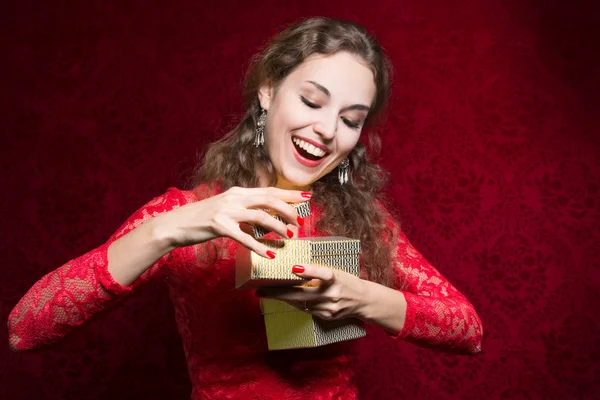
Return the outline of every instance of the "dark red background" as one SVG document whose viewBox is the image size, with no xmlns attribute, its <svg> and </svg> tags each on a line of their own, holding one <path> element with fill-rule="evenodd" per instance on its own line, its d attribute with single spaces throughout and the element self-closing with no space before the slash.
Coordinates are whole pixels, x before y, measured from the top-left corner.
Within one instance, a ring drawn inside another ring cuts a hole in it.
<svg viewBox="0 0 600 400">
<path fill-rule="evenodd" d="M 224 132 L 240 109 L 240 81 L 247 62 L 258 46 L 285 24 L 304 16 L 325 15 L 357 20 L 375 33 L 388 51 L 397 69 L 395 90 L 384 135 L 383 164 L 393 172 L 391 190 L 410 239 L 474 304 L 485 324 L 484 354 L 474 357 L 446 355 L 390 340 L 375 328 L 358 343 L 358 368 L 363 399 L 590 398 L 599 396 L 600 257 L 599 68 L 600 7 L 571 1 L 422 1 L 319 1 L 291 2 L 94 1 L 6 2 L 1 6 L 0 113 L 2 144 L 0 187 L 2 246 L 0 315 L 3 322 L 20 297 L 40 276 L 103 242 L 132 211 L 171 185 L 182 186 L 194 163 L 196 150 Z M 11 354 L 7 345 L 0 346 L 0 398 L 93 399 L 188 398 L 190 386 L 166 288 L 156 282 L 118 308 L 99 316 L 56 346 L 41 353 Z"/>
</svg>

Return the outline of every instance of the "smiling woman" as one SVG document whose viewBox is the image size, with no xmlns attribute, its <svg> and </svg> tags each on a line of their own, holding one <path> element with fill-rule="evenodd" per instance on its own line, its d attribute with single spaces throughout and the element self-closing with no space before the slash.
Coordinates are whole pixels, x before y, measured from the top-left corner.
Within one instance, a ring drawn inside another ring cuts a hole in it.
<svg viewBox="0 0 600 400">
<path fill-rule="evenodd" d="M 186 355 L 195 399 L 248 398 L 275 399 L 289 398 L 356 399 L 359 393 L 349 364 L 351 342 L 342 342 L 319 348 L 269 353 L 259 303 L 253 292 L 234 289 L 235 252 L 243 245 L 264 257 L 277 258 L 277 253 L 246 233 L 246 224 L 260 225 L 272 232 L 270 237 L 306 237 L 341 235 L 362 240 L 361 277 L 337 270 L 307 265 L 294 266 L 292 272 L 301 277 L 321 281 L 317 287 L 266 290 L 256 295 L 280 299 L 321 319 L 357 318 L 382 328 L 393 338 L 470 355 L 481 351 L 482 325 L 470 302 L 411 246 L 398 224 L 384 206 L 380 192 L 385 182 L 385 172 L 371 160 L 364 142 L 379 143 L 375 131 L 363 132 L 385 107 L 389 93 L 389 63 L 377 41 L 356 23 L 315 17 L 290 27 L 274 38 L 254 60 L 248 73 L 244 94 L 246 110 L 240 122 L 226 137 L 210 146 L 189 190 L 170 189 L 135 212 L 105 244 L 63 265 L 37 282 L 20 301 L 9 316 L 10 346 L 16 351 L 34 349 L 57 341 L 93 315 L 157 277 L 168 283 Z M 290 204 L 310 200 L 313 214 L 303 219 Z M 281 220 L 261 210 L 272 209 Z"/>
<path fill-rule="evenodd" d="M 219 181 L 224 189 L 236 186 L 246 187 L 269 186 L 306 190 L 309 186 L 314 195 L 313 203 L 324 207 L 323 216 L 316 221 L 319 229 L 325 233 L 360 238 L 363 250 L 363 269 L 369 278 L 386 286 L 393 286 L 394 275 L 389 267 L 394 253 L 392 248 L 381 244 L 382 232 L 390 233 L 386 212 L 380 206 L 384 201 L 381 192 L 387 181 L 387 172 L 370 160 L 379 152 L 380 140 L 374 128 L 387 105 L 390 88 L 391 64 L 376 39 L 355 23 L 322 18 L 313 18 L 290 27 L 275 37 L 254 57 L 246 77 L 244 92 L 246 111 L 240 123 L 219 141 L 210 146 L 202 164 L 197 169 L 193 186 Z M 261 118 L 265 119 L 265 145 L 254 149 L 255 127 Z M 338 184 L 344 176 L 351 180 L 349 185 Z M 316 148 L 322 150 L 326 155 L 317 154 Z"/>
<path fill-rule="evenodd" d="M 266 82 L 259 90 L 258 96 L 262 109 L 268 111 L 266 135 L 266 145 L 270 160 L 277 176 L 276 186 L 285 188 L 307 190 L 311 184 L 332 171 L 346 158 L 358 142 L 363 124 L 367 116 L 376 91 L 372 72 L 358 57 L 346 52 L 342 51 L 329 56 L 315 55 L 310 57 L 286 77 L 276 90 L 272 83 Z"/>
</svg>

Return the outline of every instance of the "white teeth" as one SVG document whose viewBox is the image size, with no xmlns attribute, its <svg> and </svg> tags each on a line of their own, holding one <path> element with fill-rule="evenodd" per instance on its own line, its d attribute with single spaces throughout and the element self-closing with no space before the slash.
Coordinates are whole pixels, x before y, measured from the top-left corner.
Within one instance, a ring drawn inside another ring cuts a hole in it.
<svg viewBox="0 0 600 400">
<path fill-rule="evenodd" d="M 321 157 L 325 155 L 327 153 L 321 149 L 318 148 L 313 145 L 302 140 L 298 138 L 295 137 L 291 140 L 299 147 L 303 149 L 309 153 L 317 157 Z"/>
</svg>

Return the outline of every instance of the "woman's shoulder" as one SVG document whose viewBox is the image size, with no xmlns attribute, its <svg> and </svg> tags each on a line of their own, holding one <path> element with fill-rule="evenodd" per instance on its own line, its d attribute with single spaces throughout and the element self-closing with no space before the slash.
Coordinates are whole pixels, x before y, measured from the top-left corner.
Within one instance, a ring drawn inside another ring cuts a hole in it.
<svg viewBox="0 0 600 400">
<path fill-rule="evenodd" d="M 175 202 L 183 205 L 199 201 L 216 195 L 222 192 L 218 183 L 212 182 L 200 184 L 192 188 L 186 189 L 179 189 L 175 187 L 169 187 L 164 194 L 156 198 L 151 202 L 164 202 L 171 203 Z"/>
<path fill-rule="evenodd" d="M 219 186 L 217 184 L 209 183 L 204 183 L 189 189 L 180 189 L 176 187 L 170 187 L 163 193 L 155 197 L 149 201 L 138 211 L 140 212 L 144 211 L 151 214 L 160 210 L 166 211 L 183 206 L 187 204 L 199 201 L 215 195 L 221 193 Z"/>
<path fill-rule="evenodd" d="M 187 191 L 185 191 L 185 195 L 186 195 L 193 199 L 193 201 L 199 201 L 216 195 L 222 193 L 222 189 L 220 183 L 216 181 L 212 181 L 210 182 L 202 183 Z"/>
<path fill-rule="evenodd" d="M 399 228 L 399 220 L 397 217 L 398 211 L 394 204 L 385 198 L 377 198 L 373 205 L 379 212 L 382 218 L 384 223 L 389 227 L 394 227 Z"/>
</svg>

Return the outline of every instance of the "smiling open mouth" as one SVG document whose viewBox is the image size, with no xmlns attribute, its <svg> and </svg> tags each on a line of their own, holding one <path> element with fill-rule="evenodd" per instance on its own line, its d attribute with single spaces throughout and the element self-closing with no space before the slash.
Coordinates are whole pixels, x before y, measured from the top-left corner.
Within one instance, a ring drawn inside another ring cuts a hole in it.
<svg viewBox="0 0 600 400">
<path fill-rule="evenodd" d="M 303 157 L 309 160 L 313 161 L 317 161 L 325 157 L 328 153 L 321 149 L 296 137 L 292 137 L 292 141 L 294 144 L 296 151 Z"/>
</svg>

